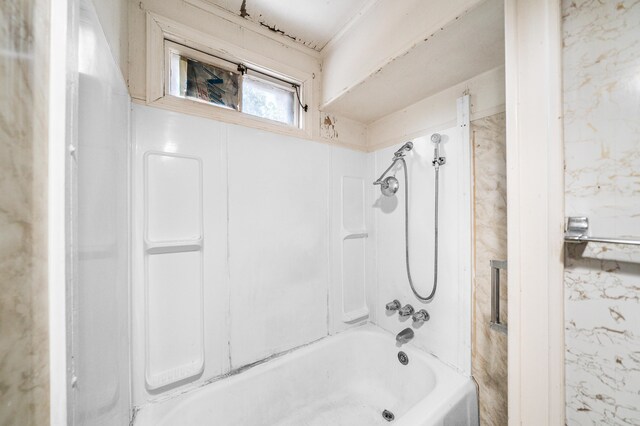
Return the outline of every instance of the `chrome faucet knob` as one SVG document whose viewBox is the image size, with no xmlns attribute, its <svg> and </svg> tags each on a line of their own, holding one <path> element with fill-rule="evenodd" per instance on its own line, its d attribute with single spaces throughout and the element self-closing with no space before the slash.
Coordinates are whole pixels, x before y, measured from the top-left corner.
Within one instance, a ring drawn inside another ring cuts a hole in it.
<svg viewBox="0 0 640 426">
<path fill-rule="evenodd" d="M 401 308 L 401 304 L 397 299 L 386 304 L 386 310 L 389 311 L 395 311 L 400 309 Z"/>
<path fill-rule="evenodd" d="M 430 319 L 430 315 L 429 314 L 425 309 L 422 309 L 412 315 L 412 318 L 414 322 L 424 322 L 429 320 Z"/>
<path fill-rule="evenodd" d="M 403 307 L 399 309 L 399 314 L 401 317 L 405 317 L 410 316 L 414 313 L 414 308 L 409 304 L 408 304 Z"/>
</svg>

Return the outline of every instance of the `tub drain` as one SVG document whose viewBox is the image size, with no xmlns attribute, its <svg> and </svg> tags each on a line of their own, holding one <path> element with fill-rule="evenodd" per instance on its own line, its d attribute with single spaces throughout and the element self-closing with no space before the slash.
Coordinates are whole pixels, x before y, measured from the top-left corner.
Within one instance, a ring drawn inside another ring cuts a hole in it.
<svg viewBox="0 0 640 426">
<path fill-rule="evenodd" d="M 385 409 L 382 413 L 382 417 L 387 421 L 390 422 L 394 420 L 395 418 L 394 414 L 388 410 Z"/>
<path fill-rule="evenodd" d="M 398 358 L 399 362 L 403 365 L 407 365 L 409 361 L 409 359 L 406 353 L 402 351 L 401 350 L 398 354 Z"/>
</svg>

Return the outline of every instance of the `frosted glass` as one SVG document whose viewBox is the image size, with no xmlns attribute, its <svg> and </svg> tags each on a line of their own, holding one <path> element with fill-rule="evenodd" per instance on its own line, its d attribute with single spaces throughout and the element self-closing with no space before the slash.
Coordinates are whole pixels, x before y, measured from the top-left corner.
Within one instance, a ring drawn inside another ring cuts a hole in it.
<svg viewBox="0 0 640 426">
<path fill-rule="evenodd" d="M 296 124 L 296 119 L 294 110 L 296 101 L 294 92 L 262 80 L 257 79 L 250 76 L 245 76 L 243 80 L 242 112 L 249 114 L 292 125 Z"/>
</svg>

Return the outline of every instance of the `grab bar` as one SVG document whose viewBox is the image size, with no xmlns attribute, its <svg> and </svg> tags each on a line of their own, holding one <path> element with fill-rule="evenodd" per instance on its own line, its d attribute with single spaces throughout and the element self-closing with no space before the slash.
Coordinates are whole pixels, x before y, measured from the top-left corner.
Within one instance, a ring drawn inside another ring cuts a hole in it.
<svg viewBox="0 0 640 426">
<path fill-rule="evenodd" d="M 490 329 L 494 330 L 507 335 L 507 325 L 500 322 L 500 269 L 506 270 L 508 265 L 506 260 L 490 260 L 491 274 L 491 312 Z"/>
<path fill-rule="evenodd" d="M 567 229 L 564 238 L 565 242 L 570 243 L 582 243 L 595 242 L 617 244 L 636 245 L 640 245 L 640 239 L 613 238 L 603 237 L 592 237 L 588 235 L 589 231 L 589 222 L 587 217 L 568 217 Z"/>
</svg>

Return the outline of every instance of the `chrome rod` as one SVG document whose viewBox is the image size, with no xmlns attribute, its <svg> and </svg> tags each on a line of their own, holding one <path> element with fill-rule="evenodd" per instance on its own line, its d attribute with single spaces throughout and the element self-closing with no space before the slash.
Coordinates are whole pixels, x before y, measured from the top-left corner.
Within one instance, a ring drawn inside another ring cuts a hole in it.
<svg viewBox="0 0 640 426">
<path fill-rule="evenodd" d="M 390 170 L 394 167 L 396 163 L 401 157 L 394 157 L 394 158 L 391 164 L 373 184 L 375 185 L 379 185 L 382 184 L 383 180 L 383 179 Z"/>
<path fill-rule="evenodd" d="M 640 240 L 635 239 L 615 238 L 596 237 L 584 236 L 573 236 L 565 235 L 564 240 L 568 243 L 583 243 L 594 242 L 615 244 L 636 245 L 640 245 Z"/>
<path fill-rule="evenodd" d="M 587 217 L 568 217 L 567 228 L 564 238 L 565 242 L 570 243 L 584 243 L 593 242 L 630 245 L 640 245 L 640 238 L 629 238 L 607 237 L 597 237 L 589 236 L 589 221 Z"/>
</svg>

